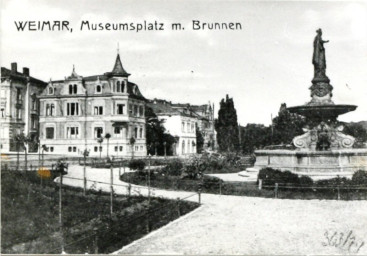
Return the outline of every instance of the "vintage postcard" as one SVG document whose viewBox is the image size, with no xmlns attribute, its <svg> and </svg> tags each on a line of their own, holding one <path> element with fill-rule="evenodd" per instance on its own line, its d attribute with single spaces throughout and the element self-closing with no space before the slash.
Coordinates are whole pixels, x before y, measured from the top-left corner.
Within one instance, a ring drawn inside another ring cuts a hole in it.
<svg viewBox="0 0 367 256">
<path fill-rule="evenodd" d="M 367 1 L 321 1 L 137 0 L 1 0 L 0 33 L 1 74 L 0 105 L 1 195 L 1 254 L 119 254 L 142 255 L 367 255 Z"/>
</svg>

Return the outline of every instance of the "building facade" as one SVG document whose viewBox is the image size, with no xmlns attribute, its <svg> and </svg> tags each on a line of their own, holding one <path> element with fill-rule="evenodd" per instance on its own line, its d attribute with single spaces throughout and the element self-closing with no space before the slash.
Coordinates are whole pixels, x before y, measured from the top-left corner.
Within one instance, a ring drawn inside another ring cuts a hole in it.
<svg viewBox="0 0 367 256">
<path fill-rule="evenodd" d="M 163 100 L 155 99 L 149 101 L 147 105 L 151 108 L 158 118 L 162 123 L 168 133 L 175 137 L 176 137 L 176 142 L 173 146 L 173 151 L 175 155 L 183 155 L 196 154 L 197 150 L 196 143 L 197 143 L 196 136 L 196 124 L 198 120 L 197 115 L 189 109 L 184 106 L 176 106 L 170 102 Z"/>
<path fill-rule="evenodd" d="M 48 147 L 50 153 L 80 156 L 87 152 L 89 156 L 146 156 L 145 107 L 146 101 L 136 84 L 129 82 L 128 78 L 130 74 L 126 72 L 122 65 L 120 56 L 117 55 L 113 71 L 99 75 L 84 77 L 77 74 L 74 68 L 71 75 L 63 80 L 49 82 L 40 97 L 40 142 Z"/>
<path fill-rule="evenodd" d="M 47 83 L 33 77 L 30 74 L 29 68 L 24 67 L 22 73 L 17 71 L 17 63 L 11 63 L 11 70 L 1 66 L 1 76 L 0 105 L 1 125 L 0 129 L 1 151 L 3 153 L 8 153 L 20 151 L 24 152 L 23 146 L 16 142 L 15 137 L 22 134 L 29 138 L 29 142 L 25 145 L 28 153 L 38 152 L 39 122 L 39 110 L 40 106 L 38 97 L 46 87 Z"/>
</svg>

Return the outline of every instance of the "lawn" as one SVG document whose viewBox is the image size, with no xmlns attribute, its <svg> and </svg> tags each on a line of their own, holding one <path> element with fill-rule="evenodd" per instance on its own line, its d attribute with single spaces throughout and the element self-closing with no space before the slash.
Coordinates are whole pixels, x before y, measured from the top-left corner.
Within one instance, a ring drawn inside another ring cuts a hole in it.
<svg viewBox="0 0 367 256">
<path fill-rule="evenodd" d="M 113 215 L 110 214 L 110 195 L 97 191 L 91 192 L 85 197 L 80 189 L 63 187 L 62 215 L 65 250 L 68 253 L 110 253 L 143 236 L 152 230 L 156 229 L 196 208 L 198 204 L 184 201 L 180 202 L 158 198 L 148 199 L 144 197 L 113 196 Z M 59 221 L 59 192 L 58 185 L 53 183 L 52 179 L 41 181 L 35 172 L 25 172 L 8 171 L 1 173 L 1 198 L 2 202 L 1 209 L 2 226 L 1 235 L 2 239 L 1 248 L 1 253 L 22 254 L 61 253 L 61 235 Z"/>
</svg>

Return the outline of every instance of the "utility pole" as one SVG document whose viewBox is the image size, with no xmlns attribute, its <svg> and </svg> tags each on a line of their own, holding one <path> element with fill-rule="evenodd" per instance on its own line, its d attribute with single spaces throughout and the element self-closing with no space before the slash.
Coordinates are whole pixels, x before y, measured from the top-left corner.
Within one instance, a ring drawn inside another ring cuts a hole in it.
<svg viewBox="0 0 367 256">
<path fill-rule="evenodd" d="M 148 158 L 149 159 L 148 166 L 148 201 L 150 207 L 150 180 L 151 164 L 151 156 L 149 153 Z"/>
<path fill-rule="evenodd" d="M 83 189 L 83 193 L 85 197 L 86 193 L 86 188 L 87 184 L 86 173 L 86 165 L 87 147 L 87 95 L 88 97 L 87 92 L 86 90 L 85 94 L 84 109 L 84 147 L 85 145 L 84 154 L 84 158 L 83 175 L 83 182 L 84 184 Z"/>
</svg>

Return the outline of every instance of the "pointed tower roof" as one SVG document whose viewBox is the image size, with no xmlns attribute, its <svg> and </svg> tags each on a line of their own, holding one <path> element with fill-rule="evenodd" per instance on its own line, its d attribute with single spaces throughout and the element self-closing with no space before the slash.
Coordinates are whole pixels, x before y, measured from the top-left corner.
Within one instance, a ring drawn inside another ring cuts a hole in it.
<svg viewBox="0 0 367 256">
<path fill-rule="evenodd" d="M 119 54 L 117 54 L 116 60 L 112 72 L 105 73 L 110 76 L 117 76 L 126 77 L 130 76 L 130 74 L 126 72 L 122 65 L 121 59 Z"/>
</svg>

